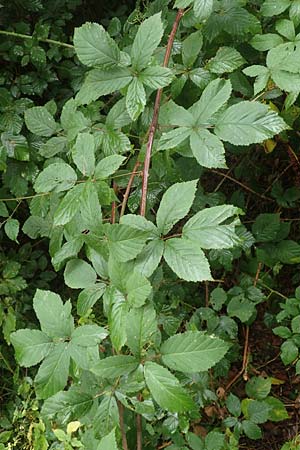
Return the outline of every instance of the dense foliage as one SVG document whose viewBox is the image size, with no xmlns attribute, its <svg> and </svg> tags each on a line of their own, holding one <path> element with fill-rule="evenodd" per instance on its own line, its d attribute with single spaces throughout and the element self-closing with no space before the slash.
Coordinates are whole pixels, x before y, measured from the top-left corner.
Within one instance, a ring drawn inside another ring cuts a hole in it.
<svg viewBox="0 0 300 450">
<path fill-rule="evenodd" d="M 0 43 L 0 168 L 2 176 L 0 191 L 1 240 L 0 323 L 3 338 L 0 344 L 1 389 L 0 450 L 25 449 L 42 450 L 84 448 L 88 450 L 146 449 L 229 450 L 251 448 L 298 449 L 300 444 L 294 430 L 263 446 L 268 428 L 282 421 L 293 430 L 293 411 L 298 405 L 297 377 L 300 373 L 300 255 L 298 209 L 300 194 L 299 132 L 300 102 L 300 0 L 175 0 L 94 2 L 86 0 L 15 0 L 1 4 Z M 280 366 L 277 377 L 267 366 L 275 360 Z M 262 354 L 258 351 L 257 340 L 264 345 Z M 287 366 L 289 378 L 281 375 Z"/>
</svg>

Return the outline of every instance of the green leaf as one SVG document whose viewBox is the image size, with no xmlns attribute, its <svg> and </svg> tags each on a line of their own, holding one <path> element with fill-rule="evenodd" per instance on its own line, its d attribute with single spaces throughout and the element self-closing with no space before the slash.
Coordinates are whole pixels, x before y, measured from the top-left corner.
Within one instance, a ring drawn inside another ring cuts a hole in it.
<svg viewBox="0 0 300 450">
<path fill-rule="evenodd" d="M 230 393 L 227 398 L 226 401 L 226 406 L 228 410 L 233 416 L 238 417 L 241 415 L 241 403 L 238 397 L 235 395 L 231 393 Z"/>
<path fill-rule="evenodd" d="M 40 106 L 36 106 L 26 110 L 24 116 L 26 125 L 29 130 L 36 135 L 41 136 L 49 137 L 57 131 L 58 127 L 55 121 L 52 116 L 48 111 L 46 107 Z"/>
<path fill-rule="evenodd" d="M 257 50 L 260 51 L 266 51 L 283 43 L 283 39 L 277 34 L 273 33 L 268 33 L 264 34 L 258 34 L 253 37 L 250 42 L 251 46 Z M 244 69 L 247 70 L 248 68 Z"/>
<path fill-rule="evenodd" d="M 265 242 L 272 241 L 276 238 L 278 233 L 280 229 L 280 214 L 262 213 L 257 216 L 254 223 L 252 227 L 252 232 L 257 242 Z"/>
<path fill-rule="evenodd" d="M 235 232 L 235 226 L 240 223 L 232 220 L 231 224 L 222 225 L 222 223 L 226 221 L 231 217 L 239 213 L 239 209 L 231 205 L 220 205 L 202 210 L 192 217 L 184 226 L 182 232 L 184 237 L 197 242 L 201 248 L 209 249 L 213 248 L 215 249 L 230 248 L 239 243 L 239 239 Z"/>
<path fill-rule="evenodd" d="M 112 430 L 108 435 L 102 438 L 96 450 L 118 450 L 117 443 L 116 444 L 115 430 Z"/>
<path fill-rule="evenodd" d="M 73 389 L 67 391 L 59 392 L 51 397 L 44 401 L 41 411 L 41 416 L 51 421 L 56 420 L 63 425 L 67 424 L 71 421 L 76 419 L 77 420 L 83 416 L 90 410 L 92 406 L 94 401 L 92 396 L 78 390 Z"/>
<path fill-rule="evenodd" d="M 158 329 L 158 324 L 156 318 L 156 313 L 152 305 L 145 305 L 144 307 L 131 309 L 127 316 L 127 322 L 126 326 L 127 336 L 127 344 L 134 355 L 139 356 L 141 353 L 144 346 L 152 340 L 153 336 L 157 333 Z"/>
<path fill-rule="evenodd" d="M 73 160 L 77 167 L 84 176 L 88 176 L 92 175 L 95 169 L 95 145 L 94 138 L 91 134 L 87 133 L 80 133 L 77 137 L 76 142 L 72 150 L 72 156 Z"/>
<path fill-rule="evenodd" d="M 104 328 L 97 325 L 83 325 L 76 328 L 73 332 L 71 336 L 71 340 L 73 344 L 84 347 L 87 347 L 99 344 L 100 342 L 108 336 L 108 332 Z"/>
<path fill-rule="evenodd" d="M 294 24 L 291 20 L 285 19 L 281 19 L 276 22 L 276 26 L 275 27 L 278 33 L 289 40 L 292 41 L 295 39 L 295 28 Z"/>
<path fill-rule="evenodd" d="M 62 136 L 56 136 L 58 137 L 53 137 L 48 140 L 44 143 L 41 146 L 39 150 L 40 155 L 44 157 L 45 158 L 50 158 L 58 154 L 59 153 L 65 152 L 66 148 L 67 141 L 66 137 Z"/>
<path fill-rule="evenodd" d="M 131 57 L 133 69 L 139 71 L 147 66 L 150 62 L 153 52 L 155 51 L 159 44 L 163 35 L 163 24 L 161 18 L 161 12 L 153 15 L 144 21 L 140 26 L 134 40 L 131 50 Z"/>
<path fill-rule="evenodd" d="M 106 285 L 102 283 L 96 283 L 94 286 L 87 288 L 80 292 L 77 302 L 77 312 L 79 316 L 83 316 L 87 315 L 89 311 L 100 298 L 101 298 L 105 291 L 106 287 Z"/>
<path fill-rule="evenodd" d="M 127 355 L 118 355 L 116 356 L 107 357 L 97 362 L 97 363 L 91 370 L 98 376 L 102 378 L 111 378 L 115 379 L 121 376 L 129 373 L 136 369 L 139 363 L 135 357 Z"/>
<path fill-rule="evenodd" d="M 118 155 L 111 155 L 107 157 L 106 157 L 99 161 L 99 162 L 96 167 L 95 172 L 95 178 L 98 179 L 105 179 L 109 177 L 117 171 L 126 158 L 124 156 Z"/>
<path fill-rule="evenodd" d="M 153 89 L 159 89 L 164 87 L 170 84 L 173 79 L 173 75 L 172 71 L 168 68 L 159 66 L 149 66 L 144 70 L 140 74 L 138 78 L 142 83 L 149 87 Z"/>
<path fill-rule="evenodd" d="M 205 438 L 205 449 L 208 450 L 221 450 L 224 448 L 225 440 L 225 434 L 218 432 L 214 431 L 210 431 Z"/>
<path fill-rule="evenodd" d="M 116 43 L 105 30 L 102 25 L 87 22 L 79 28 L 75 28 L 74 37 L 74 44 L 76 53 L 80 61 L 85 65 L 90 67 L 99 65 L 104 69 L 106 69 L 116 65 L 120 62 L 120 52 Z"/>
<path fill-rule="evenodd" d="M 72 334 L 74 327 L 74 323 L 71 314 L 71 304 L 69 300 L 64 304 L 58 294 L 49 291 L 37 290 L 33 300 L 33 307 L 41 326 L 42 331 L 49 336 L 53 338 L 59 338 L 68 337 Z"/>
<path fill-rule="evenodd" d="M 211 280 L 212 278 L 208 261 L 200 247 L 196 242 L 185 239 L 172 238 L 167 240 L 165 244 L 164 258 L 172 270 L 176 273 L 178 277 L 188 281 L 198 281 Z"/>
<path fill-rule="evenodd" d="M 5 232 L 9 239 L 14 240 L 12 241 L 18 242 L 17 239 L 19 233 L 19 229 L 20 225 L 18 220 L 17 219 L 9 218 L 5 221 L 4 228 Z"/>
<path fill-rule="evenodd" d="M 235 48 L 229 47 L 220 47 L 217 52 L 215 57 L 212 58 L 208 63 L 206 67 L 213 73 L 217 74 L 230 73 L 237 69 L 241 66 L 246 62 L 242 56 Z"/>
<path fill-rule="evenodd" d="M 218 137 L 213 134 L 209 131 L 205 129 L 200 129 L 191 133 L 190 138 L 190 143 L 192 152 L 198 163 L 202 166 L 210 168 L 225 168 L 227 167 L 225 159 L 225 150 L 223 144 Z"/>
<path fill-rule="evenodd" d="M 242 322 L 247 322 L 251 317 L 255 311 L 255 307 L 254 303 L 247 299 L 242 295 L 233 297 L 228 304 L 227 308 L 227 312 L 230 317 L 238 317 L 241 321 Z"/>
<path fill-rule="evenodd" d="M 183 127 L 181 127 L 166 133 L 163 133 L 161 139 L 160 137 L 159 146 L 159 150 L 162 150 L 174 148 L 178 146 L 186 139 L 191 135 L 192 130 L 189 128 Z"/>
<path fill-rule="evenodd" d="M 255 439 L 253 440 L 259 439 L 262 437 L 262 433 L 261 430 L 258 425 L 249 420 L 244 420 L 242 423 L 242 427 L 245 434 L 245 435 L 251 439 Z"/>
<path fill-rule="evenodd" d="M 189 109 L 189 111 L 192 115 L 194 119 L 194 125 L 206 125 L 211 123 L 212 118 L 216 112 L 218 112 L 228 100 L 230 97 L 232 88 L 229 80 L 217 79 L 210 82 L 203 92 L 199 101 L 193 104 Z"/>
<path fill-rule="evenodd" d="M 213 10 L 213 0 L 194 0 L 194 13 L 198 20 L 201 21 L 205 20 L 209 17 Z"/>
<path fill-rule="evenodd" d="M 283 402 L 276 398 L 269 396 L 264 400 L 264 403 L 268 405 L 270 407 L 268 420 L 270 420 L 274 422 L 278 422 L 289 418 L 289 415 L 285 407 Z"/>
<path fill-rule="evenodd" d="M 261 424 L 267 421 L 269 416 L 270 409 L 269 405 L 262 401 L 253 400 L 248 403 L 247 408 L 248 418 L 253 422 L 257 424 Z"/>
<path fill-rule="evenodd" d="M 265 2 L 263 3 L 260 11 L 263 16 L 270 17 L 281 14 L 283 12 L 291 5 L 291 1 L 289 0 L 265 0 Z"/>
<path fill-rule="evenodd" d="M 135 258 L 142 250 L 145 244 L 145 242 L 148 236 L 146 232 L 132 228 L 126 225 L 119 224 L 111 225 L 108 231 L 108 242 L 110 250 L 116 259 L 122 262 L 125 262 Z"/>
<path fill-rule="evenodd" d="M 123 67 L 120 67 L 107 70 L 94 69 L 88 72 L 87 76 L 80 90 L 76 96 L 76 101 L 82 104 L 88 104 L 102 96 L 107 95 L 113 92 L 121 89 L 128 85 L 132 79 L 131 73 L 128 68 Z"/>
<path fill-rule="evenodd" d="M 215 132 L 219 138 L 235 145 L 248 145 L 252 143 L 258 143 L 272 137 L 287 128 L 287 126 L 281 117 L 267 106 L 257 102 L 242 101 L 230 107 L 222 114 L 218 118 L 215 129 Z"/>
<path fill-rule="evenodd" d="M 195 372 L 206 371 L 213 366 L 223 358 L 228 349 L 228 344 L 216 337 L 203 334 L 202 332 L 193 331 L 189 331 L 184 333 L 175 335 L 166 340 L 162 345 L 160 349 L 163 363 L 171 369 L 189 373 L 190 372 Z"/>
<path fill-rule="evenodd" d="M 50 192 L 48 191 L 60 192 L 71 189 L 75 184 L 77 180 L 77 176 L 76 173 L 71 166 L 63 162 L 58 163 L 54 163 L 49 165 L 43 170 L 39 174 L 34 184 L 34 188 L 37 193 Z"/>
<path fill-rule="evenodd" d="M 58 391 L 63 390 L 67 382 L 69 371 L 70 358 L 69 349 L 69 343 L 60 342 L 55 345 L 50 353 L 46 356 L 39 369 L 35 378 L 36 390 L 38 398 L 45 399 L 57 393 Z"/>
<path fill-rule="evenodd" d="M 54 217 L 54 226 L 64 225 L 70 222 L 79 210 L 81 205 L 81 200 L 82 194 L 84 190 L 84 183 L 80 183 L 72 188 L 63 198 L 55 212 Z"/>
<path fill-rule="evenodd" d="M 155 363 L 147 361 L 144 368 L 145 379 L 152 396 L 159 406 L 171 412 L 182 412 L 195 409 L 194 403 L 192 400 L 181 386 L 177 378 L 165 368 Z"/>
<path fill-rule="evenodd" d="M 253 377 L 247 382 L 246 387 L 246 392 L 248 396 L 253 398 L 257 400 L 263 400 L 267 397 L 270 392 L 272 385 L 272 380 L 271 378 L 259 377 Z"/>
<path fill-rule="evenodd" d="M 98 345 L 94 345 L 86 347 L 77 345 L 71 341 L 69 347 L 70 355 L 75 364 L 80 368 L 84 370 L 90 371 L 93 366 L 99 359 L 99 350 Z"/>
<path fill-rule="evenodd" d="M 115 128 L 113 129 L 118 129 L 130 124 L 131 123 L 131 119 L 127 112 L 126 107 L 125 98 L 123 98 L 116 103 L 115 103 L 109 111 L 106 118 L 106 125 Z"/>
<path fill-rule="evenodd" d="M 114 298 L 114 303 L 112 306 L 108 316 L 108 321 L 110 336 L 113 346 L 118 353 L 126 342 L 127 338 L 126 331 L 127 318 L 128 310 L 128 306 L 123 298 L 115 300 Z"/>
<path fill-rule="evenodd" d="M 130 307 L 134 308 L 138 308 L 144 305 L 146 300 L 152 292 L 152 287 L 150 283 L 145 276 L 136 271 L 133 271 L 126 281 L 127 301 Z"/>
<path fill-rule="evenodd" d="M 84 243 L 84 237 L 81 235 L 75 237 L 71 240 L 65 243 L 53 256 L 51 261 L 56 270 L 58 269 L 60 265 L 68 259 L 76 257 L 77 255 Z M 24 228 L 23 226 L 23 230 L 24 232 Z"/>
<path fill-rule="evenodd" d="M 142 82 L 136 76 L 129 85 L 127 90 L 126 97 L 126 105 L 127 111 L 132 120 L 135 121 L 143 111 L 146 104 L 146 93 Z"/>
<path fill-rule="evenodd" d="M 161 260 L 163 254 L 164 248 L 164 244 L 162 240 L 158 239 L 148 242 L 141 252 L 137 257 L 135 261 L 135 269 L 143 275 L 147 277 L 150 277 L 158 266 Z"/>
<path fill-rule="evenodd" d="M 182 57 L 183 63 L 187 68 L 192 67 L 202 47 L 203 43 L 203 38 L 202 33 L 200 30 L 193 33 L 189 34 L 187 38 L 183 41 L 182 46 Z"/>
<path fill-rule="evenodd" d="M 160 235 L 158 230 L 154 223 L 148 220 L 144 217 L 139 215 L 131 214 L 125 214 L 127 215 L 123 215 L 120 219 L 120 224 L 124 224 L 142 231 L 149 232 L 150 236 L 154 239 L 159 238 Z"/>
<path fill-rule="evenodd" d="M 84 184 L 84 189 L 81 198 L 80 211 L 82 219 L 82 224 L 86 229 L 91 231 L 95 233 L 99 230 L 102 224 L 102 213 L 96 188 L 95 183 L 91 181 L 89 181 Z"/>
<path fill-rule="evenodd" d="M 186 216 L 190 209 L 195 198 L 196 188 L 198 180 L 191 181 L 173 184 L 164 194 L 160 203 L 156 218 L 158 229 L 163 235 L 167 234 L 178 221 Z"/>
<path fill-rule="evenodd" d="M 293 341 L 289 339 L 290 340 L 285 341 L 281 346 L 281 352 L 280 356 L 282 360 L 285 365 L 291 364 L 298 356 L 298 348 Z"/>
<path fill-rule="evenodd" d="M 182 127 L 193 127 L 194 119 L 191 113 L 181 106 L 177 105 L 174 101 L 170 100 L 165 104 L 161 106 L 159 120 L 160 124 L 165 125 L 172 125 Z"/>
<path fill-rule="evenodd" d="M 71 141 L 77 137 L 78 133 L 86 129 L 90 124 L 90 120 L 85 117 L 81 111 L 77 111 L 77 106 L 76 101 L 72 98 L 65 103 L 62 109 L 61 118 L 61 123 L 64 129 L 67 133 L 68 140 Z"/>
<path fill-rule="evenodd" d="M 68 261 L 65 268 L 64 274 L 64 278 L 66 285 L 74 289 L 87 288 L 95 284 L 97 275 L 92 266 L 85 261 L 78 259 L 73 259 Z"/>
<path fill-rule="evenodd" d="M 21 366 L 28 367 L 38 364 L 49 352 L 52 346 L 52 342 L 50 338 L 44 333 L 38 330 L 21 329 L 11 334 L 10 338 L 11 342 L 14 347 L 16 355 L 16 359 Z"/>
</svg>

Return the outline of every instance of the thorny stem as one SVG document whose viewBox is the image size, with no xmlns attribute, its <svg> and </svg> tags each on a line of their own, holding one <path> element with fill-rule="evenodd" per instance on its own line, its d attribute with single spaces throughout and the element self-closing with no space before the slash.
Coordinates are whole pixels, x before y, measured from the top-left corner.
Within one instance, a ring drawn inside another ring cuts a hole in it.
<svg viewBox="0 0 300 450">
<path fill-rule="evenodd" d="M 128 199 L 133 182 L 136 174 L 138 173 L 137 170 L 141 163 L 138 161 L 137 161 L 132 172 L 126 188 L 125 194 L 124 195 L 120 213 L 120 217 L 122 217 L 124 214 L 126 207 Z"/>
<path fill-rule="evenodd" d="M 17 38 L 33 40 L 33 39 L 38 41 L 65 47 L 69 48 L 74 49 L 74 46 L 63 42 L 50 39 L 46 39 L 24 34 L 13 32 L 2 30 L 0 30 L 0 34 L 10 36 Z"/>
<path fill-rule="evenodd" d="M 142 416 L 139 414 L 137 414 L 136 417 L 136 422 L 137 440 L 137 450 L 142 450 Z M 141 394 L 138 395 L 138 400 L 141 401 L 142 397 L 141 398 Z"/>
<path fill-rule="evenodd" d="M 140 210 L 140 215 L 145 216 L 146 210 L 148 183 L 149 170 L 152 150 L 155 133 L 157 128 L 160 105 L 162 93 L 162 89 L 158 89 L 155 101 L 153 114 L 152 121 L 149 128 L 149 132 L 145 158 L 143 172 L 142 190 Z M 173 27 L 168 40 L 166 51 L 163 64 L 163 67 L 167 67 L 168 65 L 174 40 L 178 27 L 180 21 L 184 13 L 184 9 L 179 9 L 176 18 L 174 22 Z"/>
<path fill-rule="evenodd" d="M 227 385 L 225 388 L 225 391 L 228 391 L 231 386 L 239 379 L 239 377 L 243 375 L 243 378 L 246 382 L 248 379 L 248 374 L 247 369 L 249 358 L 249 325 L 247 325 L 245 331 L 245 338 L 243 356 L 242 368 L 241 369 L 233 378 Z M 253 286 L 256 287 L 262 267 L 262 263 L 259 263 L 258 265 L 256 274 L 254 279 Z"/>
<path fill-rule="evenodd" d="M 117 402 L 119 413 L 119 419 L 120 427 L 122 438 L 122 446 L 123 450 L 128 450 L 128 447 L 126 435 L 124 423 L 124 407 L 120 401 L 118 399 Z"/>
</svg>

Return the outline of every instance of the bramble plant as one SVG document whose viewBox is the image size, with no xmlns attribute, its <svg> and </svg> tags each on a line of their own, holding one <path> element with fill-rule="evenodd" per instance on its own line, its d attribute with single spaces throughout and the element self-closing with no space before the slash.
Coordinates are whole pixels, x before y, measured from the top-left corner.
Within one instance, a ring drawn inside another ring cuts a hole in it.
<svg viewBox="0 0 300 450">
<path fill-rule="evenodd" d="M 58 0 L 56 13 L 47 0 L 21 1 L 24 13 L 40 15 L 34 25 L 16 21 L 0 33 L 9 41 L 0 43 L 7 66 L 0 71 L 0 128 L 1 132 L 0 167 L 3 172 L 0 207 L 2 237 L 5 242 L 0 287 L 4 300 L 0 315 L 5 342 L 0 348 L 5 370 L 14 375 L 18 405 L 13 413 L 11 405 L 1 420 L 0 450 L 19 448 L 39 450 L 84 448 L 88 450 L 147 449 L 238 450 L 241 438 L 262 439 L 262 424 L 289 419 L 284 403 L 270 391 L 279 381 L 254 371 L 250 377 L 249 332 L 266 300 L 277 294 L 275 279 L 285 265 L 293 266 L 300 262 L 300 247 L 288 221 L 282 221 L 278 209 L 261 208 L 247 229 L 242 217 L 252 211 L 241 190 L 227 197 L 219 189 L 226 178 L 250 177 L 250 187 L 237 180 L 238 185 L 267 204 L 289 209 L 295 207 L 300 197 L 299 185 L 281 185 L 281 175 L 275 174 L 268 189 L 257 187 L 255 178 L 266 177 L 264 164 L 249 163 L 253 154 L 271 154 L 283 148 L 297 177 L 298 158 L 292 147 L 298 132 L 300 79 L 299 48 L 300 1 L 296 0 L 189 0 L 136 2 L 133 12 L 121 6 L 116 14 L 109 10 L 103 24 L 89 21 L 75 27 L 72 44 L 65 29 L 83 3 L 79 0 Z M 277 326 L 273 333 L 287 340 L 281 346 L 281 359 L 287 366 L 299 358 L 299 309 L 291 298 L 280 305 L 277 322 L 291 321 L 291 327 Z M 239 359 L 239 329 L 245 329 L 242 369 L 236 376 L 229 373 L 231 365 Z M 244 374 L 246 397 L 241 399 L 229 389 Z M 220 419 L 217 425 L 211 419 L 204 434 L 195 429 L 204 415 Z M 224 178 L 212 193 L 205 183 L 213 174 Z M 278 307 L 264 319 L 273 328 Z M 29 430 L 13 435 L 16 422 Z M 17 368 L 7 348 L 13 345 Z M 299 284 L 299 277 L 294 274 L 293 285 Z M 242 157 L 233 167 L 233 157 Z M 13 12 L 4 4 L 8 17 Z M 15 245 L 8 253 L 8 243 Z M 214 404 L 214 414 L 207 408 Z"/>
</svg>

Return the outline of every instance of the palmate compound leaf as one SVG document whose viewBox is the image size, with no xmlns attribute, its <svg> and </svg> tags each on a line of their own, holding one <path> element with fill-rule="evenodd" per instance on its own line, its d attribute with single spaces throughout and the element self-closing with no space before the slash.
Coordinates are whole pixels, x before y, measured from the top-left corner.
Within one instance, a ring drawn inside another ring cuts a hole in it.
<svg viewBox="0 0 300 450">
<path fill-rule="evenodd" d="M 110 379 L 111 378 L 115 379 L 123 375 L 130 373 L 138 367 L 139 362 L 134 356 L 126 355 L 117 355 L 115 356 L 107 357 L 97 362 L 91 370 L 94 373 L 98 376 L 102 378 L 106 378 Z"/>
<path fill-rule="evenodd" d="M 158 46 L 162 38 L 163 34 L 163 25 L 161 17 L 161 12 L 153 15 L 144 21 L 140 26 L 134 40 L 131 50 L 131 55 L 132 65 L 135 70 L 139 71 L 144 68 L 149 64 L 152 55 Z"/>
<path fill-rule="evenodd" d="M 190 136 L 190 144 L 192 152 L 197 161 L 201 166 L 209 168 L 225 168 L 227 167 L 225 159 L 225 149 L 223 144 L 219 138 L 206 129 L 203 128 L 192 132 Z"/>
<path fill-rule="evenodd" d="M 239 243 L 239 239 L 235 232 L 235 226 L 239 224 L 239 221 L 234 220 L 229 224 L 221 224 L 226 221 L 231 217 L 235 216 L 240 212 L 239 208 L 229 205 L 220 205 L 202 210 L 192 217 L 184 226 L 182 232 L 183 232 L 183 236 L 198 243 L 201 248 L 208 249 L 215 249 L 230 248 Z"/>
<path fill-rule="evenodd" d="M 195 198 L 196 188 L 198 180 L 191 181 L 173 184 L 164 194 L 160 203 L 156 218 L 157 225 L 160 232 L 165 235 L 171 230 L 175 223 L 186 216 L 190 209 Z"/>
<path fill-rule="evenodd" d="M 64 425 L 68 424 L 71 420 L 78 420 L 88 412 L 91 408 L 93 404 L 94 400 L 92 396 L 79 390 L 71 389 L 71 390 L 59 392 L 46 400 L 43 404 L 41 411 L 41 415 L 48 420 L 53 421 L 56 419 L 60 424 Z"/>
<path fill-rule="evenodd" d="M 163 363 L 171 369 L 189 373 L 190 372 L 196 372 L 208 370 L 222 359 L 226 353 L 229 347 L 227 343 L 214 336 L 207 335 L 201 332 L 195 331 L 189 331 L 184 333 L 175 335 L 171 337 L 163 343 L 160 349 Z"/>
<path fill-rule="evenodd" d="M 144 367 L 144 371 L 146 383 L 154 399 L 162 408 L 172 412 L 182 412 L 192 410 L 196 407 L 193 401 L 183 388 L 181 386 L 177 378 L 165 368 L 156 363 L 147 361 Z"/>
<path fill-rule="evenodd" d="M 20 365 L 25 367 L 29 367 L 38 364 L 49 352 L 53 344 L 51 338 L 46 334 L 39 330 L 19 329 L 19 330 L 11 334 L 10 339 L 13 346 L 14 346 L 16 358 Z"/>
<path fill-rule="evenodd" d="M 96 66 L 101 66 L 101 68 L 106 69 L 116 65 L 120 62 L 120 51 L 116 43 L 105 30 L 102 25 L 87 22 L 79 28 L 75 28 L 74 37 L 74 44 L 76 53 L 80 61 L 87 66 L 91 67 Z"/>
<path fill-rule="evenodd" d="M 164 257 L 170 268 L 176 273 L 178 277 L 188 281 L 197 281 L 212 280 L 212 277 L 208 261 L 204 253 L 197 242 L 184 238 L 172 238 L 165 241 Z"/>
<path fill-rule="evenodd" d="M 219 116 L 215 128 L 215 134 L 221 139 L 235 145 L 248 145 L 254 143 L 258 143 L 270 138 L 279 133 L 288 127 L 281 117 L 267 106 L 259 102 L 241 101 L 225 110 L 224 113 Z"/>
</svg>

